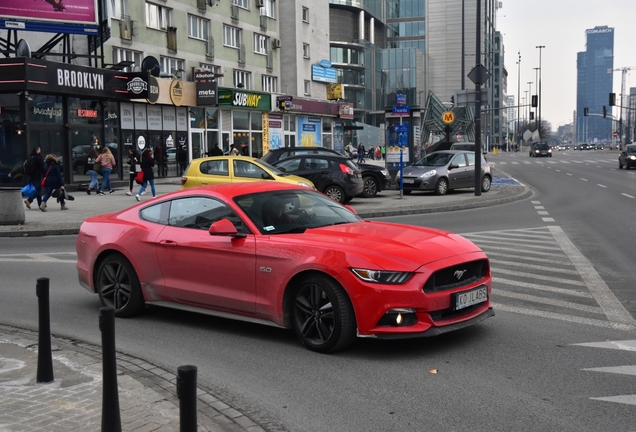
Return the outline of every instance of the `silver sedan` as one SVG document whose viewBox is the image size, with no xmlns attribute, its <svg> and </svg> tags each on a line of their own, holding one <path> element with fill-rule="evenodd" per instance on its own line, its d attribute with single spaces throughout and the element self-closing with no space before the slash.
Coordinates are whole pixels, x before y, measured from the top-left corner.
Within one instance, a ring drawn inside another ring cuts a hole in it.
<svg viewBox="0 0 636 432">
<path fill-rule="evenodd" d="M 444 195 L 451 190 L 461 188 L 470 188 L 475 186 L 475 152 L 446 150 L 430 153 L 413 163 L 403 168 L 402 182 L 404 194 L 409 194 L 413 191 L 433 191 L 438 195 Z M 481 155 L 481 191 L 486 192 L 490 190 L 492 179 L 490 166 Z M 400 187 L 400 172 L 398 171 L 395 180 L 398 190 Z"/>
</svg>

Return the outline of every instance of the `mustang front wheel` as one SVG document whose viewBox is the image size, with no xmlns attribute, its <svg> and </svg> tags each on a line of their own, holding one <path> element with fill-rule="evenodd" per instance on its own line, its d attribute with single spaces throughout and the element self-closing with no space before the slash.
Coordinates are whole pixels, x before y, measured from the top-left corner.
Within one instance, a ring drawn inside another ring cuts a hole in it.
<svg viewBox="0 0 636 432">
<path fill-rule="evenodd" d="M 100 264 L 95 283 L 95 287 L 104 306 L 112 307 L 115 311 L 115 317 L 129 317 L 140 314 L 144 309 L 144 301 L 138 277 L 133 267 L 127 259 L 121 255 L 117 254 L 111 254 L 104 259 Z"/>
<path fill-rule="evenodd" d="M 324 353 L 329 353 L 347 348 L 354 342 L 356 334 L 356 324 L 353 309 L 344 291 L 337 283 L 326 277 L 318 275 L 314 275 L 305 279 L 295 293 L 292 318 L 294 330 L 305 347 L 313 351 Z"/>
</svg>

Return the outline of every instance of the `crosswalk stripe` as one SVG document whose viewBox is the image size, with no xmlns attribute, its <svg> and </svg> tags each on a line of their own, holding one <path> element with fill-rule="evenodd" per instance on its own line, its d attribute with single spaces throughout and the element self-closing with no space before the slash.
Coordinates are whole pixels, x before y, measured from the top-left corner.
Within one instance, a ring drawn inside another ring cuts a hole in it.
<svg viewBox="0 0 636 432">
<path fill-rule="evenodd" d="M 604 367 L 594 368 L 585 368 L 581 370 L 609 373 L 628 375 L 636 376 L 636 365 L 629 365 L 625 366 Z"/>
<path fill-rule="evenodd" d="M 545 271 L 547 266 L 541 265 L 535 265 L 522 262 L 518 261 L 513 261 L 494 259 L 490 258 L 490 262 L 499 265 L 505 265 L 521 267 L 529 269 L 533 269 L 541 271 Z M 555 272 L 573 275 L 578 275 L 578 272 L 576 270 L 572 270 L 560 268 L 551 268 L 550 271 Z"/>
<path fill-rule="evenodd" d="M 561 257 L 564 255 L 563 254 L 547 252 L 545 251 L 538 251 L 526 250 L 525 253 L 530 254 L 537 254 L 541 256 Z M 487 254 L 490 253 L 490 250 L 505 251 L 515 252 L 519 252 L 519 248 L 512 248 L 493 246 L 489 246 L 487 249 Z"/>
<path fill-rule="evenodd" d="M 577 297 L 588 298 L 593 298 L 591 294 L 587 292 L 583 291 L 576 291 L 560 288 L 552 287 L 542 284 L 537 284 L 515 280 L 502 278 L 498 277 L 493 277 L 493 283 L 498 283 L 506 285 L 537 290 L 538 291 L 542 291 L 549 292 Z"/>
<path fill-rule="evenodd" d="M 601 314 L 604 314 L 600 307 L 590 306 L 559 300 L 525 294 L 518 293 L 497 289 L 498 290 L 493 289 L 493 294 L 495 297 L 502 296 L 530 302 L 555 306 L 592 313 Z"/>
<path fill-rule="evenodd" d="M 597 342 L 581 343 L 571 344 L 575 346 L 579 346 L 597 348 L 611 349 L 627 351 L 636 351 L 636 340 L 623 340 L 619 341 L 607 341 Z"/>
<path fill-rule="evenodd" d="M 488 251 L 488 256 L 491 257 L 495 256 L 504 257 L 510 259 L 515 259 L 521 261 L 525 261 L 540 262 L 548 264 L 556 264 L 560 265 L 573 266 L 573 264 L 566 258 L 562 256 L 557 258 L 548 258 L 532 257 L 521 255 L 516 255 L 508 253 L 503 253 L 491 251 Z"/>
<path fill-rule="evenodd" d="M 622 396 L 604 397 L 592 397 L 589 399 L 595 400 L 602 401 L 619 403 L 631 405 L 636 405 L 636 395 L 620 395 Z"/>
<path fill-rule="evenodd" d="M 520 272 L 506 269 L 497 268 L 494 271 L 497 275 L 500 274 L 523 277 L 531 279 L 539 280 L 556 283 L 568 285 L 582 286 L 582 280 L 575 280 L 548 276 L 540 274 Z"/>
<path fill-rule="evenodd" d="M 519 237 L 507 238 L 503 236 L 501 237 L 488 236 L 478 235 L 470 235 L 469 237 L 472 239 L 477 239 L 481 242 L 490 242 L 498 244 L 505 243 L 503 244 L 510 243 L 522 245 L 529 244 L 545 244 L 550 243 L 554 244 L 554 241 L 552 237 L 546 237 L 542 240 L 537 240 L 537 236 L 528 237 L 522 238 Z"/>
</svg>

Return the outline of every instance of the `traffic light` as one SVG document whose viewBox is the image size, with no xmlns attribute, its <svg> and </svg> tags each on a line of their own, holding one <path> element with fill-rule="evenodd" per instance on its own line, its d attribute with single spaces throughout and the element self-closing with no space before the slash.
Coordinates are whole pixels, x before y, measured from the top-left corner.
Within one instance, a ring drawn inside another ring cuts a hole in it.
<svg viewBox="0 0 636 432">
<path fill-rule="evenodd" d="M 609 105 L 611 106 L 615 106 L 616 104 L 616 94 L 614 93 L 609 93 Z"/>
<path fill-rule="evenodd" d="M 585 107 L 583 112 L 584 116 L 588 116 L 589 112 L 589 109 L 586 107 Z"/>
<path fill-rule="evenodd" d="M 532 97 L 531 106 L 536 108 L 538 105 L 538 96 L 536 95 L 532 95 Z"/>
<path fill-rule="evenodd" d="M 450 98 L 451 103 L 454 103 L 454 95 L 451 95 Z"/>
<path fill-rule="evenodd" d="M 607 111 L 606 106 L 603 106 L 602 108 L 603 118 L 606 118 L 607 116 Z"/>
</svg>

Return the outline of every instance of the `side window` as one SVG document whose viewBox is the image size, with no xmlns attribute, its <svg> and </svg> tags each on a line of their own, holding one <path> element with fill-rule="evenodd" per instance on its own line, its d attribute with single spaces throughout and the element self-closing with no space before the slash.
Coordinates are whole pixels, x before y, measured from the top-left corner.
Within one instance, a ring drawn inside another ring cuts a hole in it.
<svg viewBox="0 0 636 432">
<path fill-rule="evenodd" d="M 287 160 L 280 163 L 275 166 L 283 171 L 283 169 L 287 172 L 295 172 L 299 170 L 300 166 L 301 158 L 296 158 L 288 160 Z"/>
<path fill-rule="evenodd" d="M 229 175 L 228 166 L 228 160 L 212 160 L 201 163 L 200 170 L 202 174 L 215 175 L 220 175 L 227 176 Z"/>
<path fill-rule="evenodd" d="M 458 166 L 459 167 L 464 167 L 468 164 L 466 164 L 466 159 L 464 155 L 465 154 L 459 154 L 454 157 L 451 163 Z"/>
<path fill-rule="evenodd" d="M 307 169 L 316 170 L 330 169 L 329 168 L 329 160 L 321 158 L 313 157 L 311 158 L 307 158 L 305 161 L 305 165 Z"/>
<path fill-rule="evenodd" d="M 214 199 L 203 197 L 186 198 L 173 200 L 170 209 L 168 224 L 176 227 L 198 229 L 207 231 L 214 222 L 223 219 L 228 219 L 234 224 L 238 232 L 247 232 L 240 217 L 231 209 L 225 204 Z"/>
<path fill-rule="evenodd" d="M 468 161 L 468 165 L 471 166 L 475 165 L 475 157 L 474 153 L 470 153 L 472 154 L 466 154 L 467 159 Z"/>
<path fill-rule="evenodd" d="M 235 177 L 241 177 L 262 179 L 264 177 L 262 175 L 266 173 L 262 168 L 248 161 L 240 160 L 233 160 L 234 174 Z"/>
<path fill-rule="evenodd" d="M 165 225 L 169 224 L 168 223 L 168 218 L 170 203 L 168 202 L 161 203 L 144 208 L 140 212 L 140 218 L 147 221 Z"/>
</svg>

